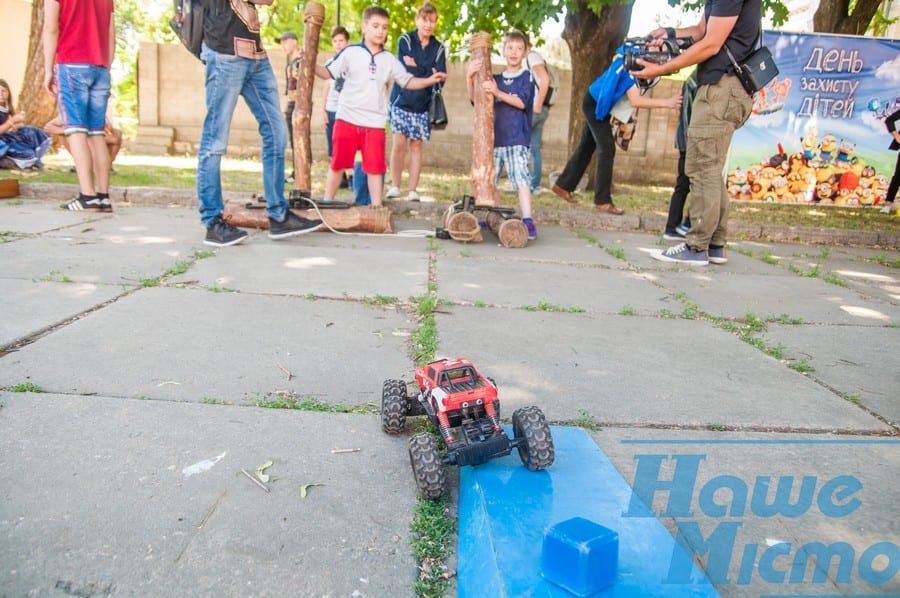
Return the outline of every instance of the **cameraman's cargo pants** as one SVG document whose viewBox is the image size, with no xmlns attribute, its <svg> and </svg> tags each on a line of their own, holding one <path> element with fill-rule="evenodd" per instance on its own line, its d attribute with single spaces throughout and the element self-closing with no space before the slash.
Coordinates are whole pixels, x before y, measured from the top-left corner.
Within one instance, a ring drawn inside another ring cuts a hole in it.
<svg viewBox="0 0 900 598">
<path fill-rule="evenodd" d="M 726 243 L 729 206 L 725 181 L 725 169 L 729 147 L 734 132 L 750 117 L 753 100 L 735 75 L 725 74 L 718 83 L 700 85 L 692 106 L 692 114 L 689 127 L 685 171 L 691 182 L 689 213 L 692 225 L 686 239 L 687 246 L 696 251 L 706 251 L 710 244 L 723 247 Z"/>
</svg>

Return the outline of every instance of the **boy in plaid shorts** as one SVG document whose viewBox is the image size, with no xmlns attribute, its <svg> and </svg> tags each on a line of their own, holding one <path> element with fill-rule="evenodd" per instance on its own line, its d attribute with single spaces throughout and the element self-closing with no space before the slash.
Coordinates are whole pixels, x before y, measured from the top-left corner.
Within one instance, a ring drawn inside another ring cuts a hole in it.
<svg viewBox="0 0 900 598">
<path fill-rule="evenodd" d="M 537 239 L 537 231 L 531 214 L 531 175 L 529 165 L 529 149 L 535 85 L 531 72 L 523 65 L 529 42 L 522 32 L 513 30 L 504 37 L 503 55 L 506 60 L 506 69 L 491 80 L 484 82 L 483 92 L 494 96 L 494 165 L 497 173 L 505 163 L 512 186 L 517 189 L 522 217 L 530 240 Z M 482 60 L 470 61 L 467 73 L 467 82 L 470 101 L 474 99 L 474 74 L 482 68 Z M 495 180 L 494 197 L 495 205 L 499 205 L 499 195 Z"/>
</svg>

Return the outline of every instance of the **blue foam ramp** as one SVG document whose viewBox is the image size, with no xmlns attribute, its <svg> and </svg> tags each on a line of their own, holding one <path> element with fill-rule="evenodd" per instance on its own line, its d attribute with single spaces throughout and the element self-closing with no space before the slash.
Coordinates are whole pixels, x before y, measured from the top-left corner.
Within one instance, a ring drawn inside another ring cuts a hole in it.
<svg viewBox="0 0 900 598">
<path fill-rule="evenodd" d="M 663 583 L 674 554 L 691 559 L 676 543 L 669 531 L 654 517 L 622 517 L 631 502 L 631 487 L 585 431 L 570 427 L 552 427 L 556 455 L 555 464 L 546 471 L 530 472 L 522 464 L 517 452 L 476 467 L 462 467 L 460 473 L 458 567 L 458 596 L 462 598 L 509 597 L 564 597 L 572 594 L 542 579 L 541 554 L 545 529 L 578 515 L 619 533 L 619 559 L 616 583 L 594 595 L 604 598 L 664 596 L 718 597 L 718 593 L 702 572 L 694 565 L 690 584 Z"/>
</svg>

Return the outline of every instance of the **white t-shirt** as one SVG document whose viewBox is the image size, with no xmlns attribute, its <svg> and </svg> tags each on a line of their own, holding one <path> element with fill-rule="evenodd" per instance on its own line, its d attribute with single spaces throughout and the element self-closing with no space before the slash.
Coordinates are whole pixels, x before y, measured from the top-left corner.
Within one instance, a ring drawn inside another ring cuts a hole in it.
<svg viewBox="0 0 900 598">
<path fill-rule="evenodd" d="M 383 50 L 373 54 L 362 44 L 355 44 L 346 47 L 325 65 L 334 79 L 344 77 L 344 84 L 342 89 L 336 114 L 336 118 L 357 126 L 371 128 L 385 128 L 387 121 L 389 100 L 388 95 L 389 84 L 395 83 L 404 88 L 413 77 L 393 54 Z"/>
</svg>

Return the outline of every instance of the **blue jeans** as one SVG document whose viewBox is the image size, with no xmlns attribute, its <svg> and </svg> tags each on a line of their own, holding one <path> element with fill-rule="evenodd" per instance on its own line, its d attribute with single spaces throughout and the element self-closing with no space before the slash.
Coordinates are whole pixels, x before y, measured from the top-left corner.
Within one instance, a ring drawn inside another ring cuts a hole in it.
<svg viewBox="0 0 900 598">
<path fill-rule="evenodd" d="M 84 64 L 58 64 L 55 75 L 58 93 L 59 111 L 66 134 L 83 133 L 93 136 L 105 135 L 104 129 L 106 120 L 107 104 L 111 89 L 110 70 L 100 66 Z"/>
<path fill-rule="evenodd" d="M 531 191 L 539 189 L 542 176 L 542 161 L 541 144 L 544 124 L 549 116 L 549 109 L 545 106 L 540 113 L 533 113 L 532 122 L 532 126 L 529 149 L 530 151 L 532 164 L 531 185 Z"/>
<path fill-rule="evenodd" d="M 286 125 L 281 110 L 276 79 L 268 59 L 253 60 L 215 52 L 204 44 L 200 58 L 205 62 L 206 115 L 203 126 L 198 154 L 197 189 L 200 205 L 201 222 L 207 227 L 224 209 L 220 171 L 222 158 L 226 151 L 232 117 L 239 97 L 243 97 L 258 123 L 262 141 L 263 191 L 266 199 L 268 217 L 281 221 L 285 216 L 288 207 L 284 197 L 284 170 L 286 137 Z"/>
</svg>

